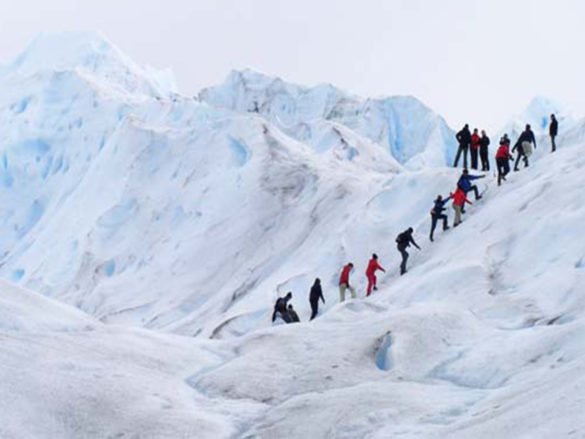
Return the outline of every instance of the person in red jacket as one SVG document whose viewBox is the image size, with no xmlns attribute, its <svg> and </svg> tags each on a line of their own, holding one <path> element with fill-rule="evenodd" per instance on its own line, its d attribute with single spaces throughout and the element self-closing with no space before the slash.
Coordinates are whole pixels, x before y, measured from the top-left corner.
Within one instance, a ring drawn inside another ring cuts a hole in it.
<svg viewBox="0 0 585 439">
<path fill-rule="evenodd" d="M 471 168 L 477 170 L 478 166 L 478 161 L 479 151 L 481 144 L 481 137 L 478 132 L 478 128 L 475 128 L 471 137 L 471 147 L 470 151 L 471 161 Z"/>
<path fill-rule="evenodd" d="M 462 222 L 461 217 L 461 212 L 463 207 L 465 203 L 472 204 L 467 198 L 465 193 L 462 189 L 458 188 L 452 196 L 453 200 L 453 209 L 455 210 L 455 214 L 453 227 L 456 227 Z"/>
<path fill-rule="evenodd" d="M 510 166 L 509 161 L 514 159 L 510 152 L 510 142 L 506 133 L 504 135 L 500 141 L 500 145 L 496 153 L 496 161 L 498 173 L 498 186 L 500 186 L 502 180 L 506 180 L 506 176 L 510 171 Z"/>
<path fill-rule="evenodd" d="M 343 302 L 345 299 L 345 293 L 348 288 L 351 294 L 352 298 L 356 299 L 356 293 L 354 287 L 350 285 L 349 281 L 349 277 L 350 273 L 353 269 L 353 263 L 350 262 L 343 267 L 340 278 L 339 283 L 340 298 L 340 302 Z"/>
<path fill-rule="evenodd" d="M 368 282 L 366 297 L 370 295 L 372 290 L 377 290 L 377 279 L 375 273 L 378 269 L 385 273 L 385 269 L 378 263 L 378 258 L 377 254 L 373 254 L 368 264 L 366 272 L 366 275 Z"/>
</svg>

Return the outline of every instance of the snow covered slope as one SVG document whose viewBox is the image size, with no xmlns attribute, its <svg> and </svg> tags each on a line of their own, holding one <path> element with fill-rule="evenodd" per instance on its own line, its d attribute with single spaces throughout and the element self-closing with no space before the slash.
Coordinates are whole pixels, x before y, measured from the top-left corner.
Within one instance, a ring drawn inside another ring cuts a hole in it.
<svg viewBox="0 0 585 439">
<path fill-rule="evenodd" d="M 5 438 L 103 438 L 109 437 L 176 438 L 198 437 L 207 438 L 229 437 L 237 433 L 238 419 L 256 413 L 254 404 L 238 403 L 238 414 L 226 416 L 225 411 L 233 405 L 229 401 L 220 405 L 196 391 L 188 382 L 191 375 L 230 357 L 230 351 L 204 341 L 167 335 L 162 336 L 144 331 L 103 325 L 78 311 L 35 294 L 0 282 L 0 408 L 0 437 Z"/>
<path fill-rule="evenodd" d="M 422 252 L 413 254 L 410 272 L 403 277 L 396 276 L 397 252 L 381 253 L 381 261 L 391 272 L 381 278 L 381 289 L 370 298 L 337 304 L 335 287 L 324 289 L 329 310 L 313 322 L 271 327 L 226 340 L 202 340 L 102 324 L 32 293 L 0 284 L 0 316 L 4 322 L 16 313 L 26 325 L 0 325 L 0 378 L 5 384 L 0 391 L 0 431 L 4 437 L 114 437 L 123 435 L 140 437 L 263 438 L 281 437 L 342 438 L 514 438 L 585 437 L 585 377 L 585 295 L 585 243 L 578 238 L 585 216 L 580 188 L 585 167 L 582 144 L 576 144 L 538 161 L 530 169 L 510 176 L 509 181 L 499 188 L 492 183 L 483 200 L 470 207 L 461 227 L 439 234 L 432 245 L 419 234 Z M 378 196 L 361 216 L 372 222 L 369 234 L 361 237 L 369 246 L 387 241 L 390 230 L 374 226 L 385 196 Z M 391 203 L 397 216 L 411 223 L 428 219 L 424 202 L 409 204 Z M 451 186 L 445 179 L 427 191 L 444 192 Z M 418 178 L 401 182 L 400 188 L 421 180 L 419 173 Z M 359 257 L 359 268 L 363 269 L 365 258 Z M 42 323 L 48 313 L 54 321 Z M 417 190 L 431 185 L 426 181 Z"/>
<path fill-rule="evenodd" d="M 440 166 L 451 163 L 456 146 L 453 132 L 442 118 L 412 96 L 399 96 L 375 99 L 363 99 L 344 92 L 330 85 L 324 85 L 308 88 L 287 83 L 280 79 L 266 76 L 250 70 L 232 72 L 222 85 L 203 90 L 200 94 L 200 99 L 213 105 L 241 112 L 255 112 L 262 115 L 288 135 L 309 145 L 318 152 L 327 150 L 337 143 L 336 126 L 342 125 L 382 146 L 397 160 L 411 169 L 420 169 L 431 166 Z"/>
</svg>

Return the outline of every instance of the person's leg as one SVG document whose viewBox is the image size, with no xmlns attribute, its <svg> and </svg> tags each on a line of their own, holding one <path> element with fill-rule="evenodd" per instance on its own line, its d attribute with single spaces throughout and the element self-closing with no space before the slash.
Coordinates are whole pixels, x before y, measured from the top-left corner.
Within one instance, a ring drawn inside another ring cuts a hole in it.
<svg viewBox="0 0 585 439">
<path fill-rule="evenodd" d="M 514 171 L 519 171 L 519 170 L 518 166 L 521 159 L 523 155 L 519 150 L 517 153 L 517 154 L 514 167 Z"/>
<path fill-rule="evenodd" d="M 453 166 L 456 167 L 458 166 L 458 164 L 461 154 L 462 150 L 462 146 L 460 144 L 459 146 L 455 157 L 454 164 Z"/>
<path fill-rule="evenodd" d="M 433 241 L 433 237 L 434 233 L 437 223 L 437 219 L 438 219 L 435 215 L 431 215 L 432 219 L 432 221 L 430 233 L 430 241 Z"/>
<path fill-rule="evenodd" d="M 310 302 L 312 312 L 311 315 L 310 320 L 312 320 L 317 316 L 318 312 L 318 302 Z"/>
<path fill-rule="evenodd" d="M 340 302 L 344 302 L 345 298 L 346 284 L 340 284 L 339 286 L 340 298 Z"/>
<path fill-rule="evenodd" d="M 476 201 L 477 200 L 481 199 L 481 195 L 479 193 L 478 189 L 476 185 L 473 185 L 471 188 L 471 189 L 474 193 Z"/>
<path fill-rule="evenodd" d="M 448 223 L 448 218 L 446 214 L 441 214 L 439 218 L 443 220 L 443 230 L 447 230 L 449 228 Z"/>
<path fill-rule="evenodd" d="M 471 158 L 471 168 L 475 170 L 477 169 L 478 163 L 478 152 L 477 148 L 471 147 L 471 152 L 470 150 Z"/>
<path fill-rule="evenodd" d="M 467 168 L 468 166 L 468 152 L 469 146 L 464 146 L 463 149 L 464 164 L 464 168 Z"/>
<path fill-rule="evenodd" d="M 552 152 L 555 152 L 556 150 L 555 138 L 556 136 L 552 135 L 554 136 L 551 136 Z"/>
<path fill-rule="evenodd" d="M 454 221 L 454 226 L 458 226 L 461 222 L 461 206 L 453 205 L 453 209 L 455 210 Z"/>
<path fill-rule="evenodd" d="M 402 248 L 399 249 L 402 257 L 402 260 L 400 268 L 401 272 L 401 275 L 405 273 L 406 273 L 406 268 L 407 262 L 409 255 L 404 248 L 400 247 Z"/>
<path fill-rule="evenodd" d="M 498 187 L 501 183 L 502 178 L 503 180 L 503 171 L 504 173 L 503 167 L 503 163 L 501 158 L 497 158 L 499 159 L 496 159 L 496 165 L 498 177 L 497 182 L 498 180 Z"/>
<path fill-rule="evenodd" d="M 506 180 L 506 176 L 509 174 L 510 170 L 510 166 L 509 159 L 505 158 L 507 159 L 501 159 L 503 160 L 502 165 L 503 163 L 503 179 Z"/>
<path fill-rule="evenodd" d="M 353 286 L 349 286 L 349 288 L 351 295 L 352 299 L 355 299 L 357 297 L 355 289 Z"/>
<path fill-rule="evenodd" d="M 368 282 L 366 296 L 369 296 L 375 284 L 375 279 L 373 275 L 368 274 L 367 276 L 367 280 Z"/>
</svg>

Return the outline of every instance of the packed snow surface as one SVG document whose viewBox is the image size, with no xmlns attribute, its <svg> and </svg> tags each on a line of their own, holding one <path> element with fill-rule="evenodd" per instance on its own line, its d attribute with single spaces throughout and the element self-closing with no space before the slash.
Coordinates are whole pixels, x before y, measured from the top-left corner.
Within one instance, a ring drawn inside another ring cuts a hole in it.
<svg viewBox="0 0 585 439">
<path fill-rule="evenodd" d="M 255 438 L 291 437 L 515 438 L 585 437 L 585 241 L 580 237 L 585 218 L 582 190 L 585 172 L 585 122 L 561 114 L 559 150 L 551 156 L 544 126 L 530 167 L 512 175 L 498 188 L 491 172 L 478 183 L 485 197 L 469 208 L 460 228 L 435 232 L 435 243 L 428 242 L 429 212 L 434 196 L 452 191 L 459 172 L 445 167 L 453 156 L 453 133 L 440 118 L 413 98 L 361 99 L 329 86 L 301 87 L 249 71 L 233 72 L 223 85 L 204 90 L 198 99 L 179 96 L 168 73 L 139 67 L 100 35 L 41 35 L 17 60 L 1 69 L 0 116 L 0 314 L 0 437 Z M 302 324 L 272 326 L 270 319 L 274 299 L 290 290 Z M 394 237 L 411 225 L 422 251 L 410 250 L 409 272 L 400 278 Z M 340 304 L 337 286 L 340 267 L 351 260 L 357 266 L 351 277 L 360 297 Z M 375 251 L 386 270 L 374 295 L 364 299 L 366 262 Z M 316 276 L 322 279 L 326 301 L 317 319 L 309 323 L 308 291 Z M 525 122 L 548 116 L 553 104 L 541 98 L 531 103 Z"/>
</svg>

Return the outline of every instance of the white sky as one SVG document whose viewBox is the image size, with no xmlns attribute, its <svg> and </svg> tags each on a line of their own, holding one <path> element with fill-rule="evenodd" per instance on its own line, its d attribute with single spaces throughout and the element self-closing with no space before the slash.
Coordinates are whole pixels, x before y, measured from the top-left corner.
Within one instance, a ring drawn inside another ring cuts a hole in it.
<svg viewBox="0 0 585 439">
<path fill-rule="evenodd" d="M 177 78 L 182 93 L 191 94 L 206 86 L 221 82 L 230 70 L 248 67 L 295 82 L 308 85 L 327 82 L 364 96 L 407 94 L 416 96 L 445 117 L 455 129 L 465 122 L 492 130 L 500 127 L 514 114 L 521 112 L 533 96 L 540 95 L 553 98 L 580 115 L 585 104 L 585 88 L 582 84 L 585 73 L 585 1 L 579 0 L 193 0 L 0 0 L 0 62 L 10 62 L 39 31 L 99 30 L 139 63 L 172 68 Z"/>
</svg>

